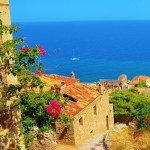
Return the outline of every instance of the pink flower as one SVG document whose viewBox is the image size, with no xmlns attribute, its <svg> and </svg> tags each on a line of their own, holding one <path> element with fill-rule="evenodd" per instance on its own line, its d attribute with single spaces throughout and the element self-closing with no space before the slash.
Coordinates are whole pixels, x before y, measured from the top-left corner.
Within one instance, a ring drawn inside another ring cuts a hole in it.
<svg viewBox="0 0 150 150">
<path fill-rule="evenodd" d="M 27 47 L 21 47 L 20 50 L 26 51 L 30 48 Z"/>
<path fill-rule="evenodd" d="M 50 100 L 50 105 L 51 105 L 55 108 L 56 108 L 60 107 L 58 102 L 55 100 Z"/>
<path fill-rule="evenodd" d="M 38 46 L 38 48 L 40 52 L 40 54 L 45 55 L 46 53 L 43 48 L 42 46 Z"/>
<path fill-rule="evenodd" d="M 52 113 L 52 118 L 57 117 L 59 114 L 57 112 L 53 112 L 55 113 Z"/>
<path fill-rule="evenodd" d="M 36 70 L 35 69 L 34 74 L 40 75 L 45 73 L 41 70 Z"/>
<path fill-rule="evenodd" d="M 58 89 L 55 90 L 56 93 L 60 93 L 60 90 Z"/>
<path fill-rule="evenodd" d="M 52 106 L 50 105 L 49 104 L 46 108 L 46 112 L 49 113 L 53 112 L 52 111 Z"/>
<path fill-rule="evenodd" d="M 60 104 L 55 100 L 50 100 L 50 104 L 46 107 L 46 112 L 49 114 L 51 114 L 53 118 L 58 116 L 61 111 Z"/>
<path fill-rule="evenodd" d="M 60 105 L 56 107 L 58 113 L 61 113 L 61 110 Z"/>
<path fill-rule="evenodd" d="M 65 85 L 65 82 L 61 82 L 61 85 Z"/>
</svg>

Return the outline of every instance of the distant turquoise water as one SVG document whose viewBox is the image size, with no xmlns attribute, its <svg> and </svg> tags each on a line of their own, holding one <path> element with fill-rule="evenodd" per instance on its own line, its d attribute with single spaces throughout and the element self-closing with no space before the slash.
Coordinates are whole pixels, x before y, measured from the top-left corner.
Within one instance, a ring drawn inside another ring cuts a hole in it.
<svg viewBox="0 0 150 150">
<path fill-rule="evenodd" d="M 74 71 L 77 78 L 84 82 L 92 82 L 96 81 L 100 79 L 116 79 L 121 74 L 127 74 L 129 80 L 134 76 L 141 74 L 150 76 L 150 21 L 100 21 L 98 22 L 69 22 L 27 23 L 16 23 L 20 26 L 20 31 L 16 34 L 14 34 L 14 37 L 24 37 L 27 44 L 31 46 L 35 44 L 42 45 L 47 53 L 45 56 L 41 56 L 39 61 L 42 61 L 45 69 L 45 73 L 54 73 L 69 76 L 70 72 Z M 72 61 L 71 58 L 73 57 L 77 57 L 81 59 L 78 61 Z"/>
</svg>

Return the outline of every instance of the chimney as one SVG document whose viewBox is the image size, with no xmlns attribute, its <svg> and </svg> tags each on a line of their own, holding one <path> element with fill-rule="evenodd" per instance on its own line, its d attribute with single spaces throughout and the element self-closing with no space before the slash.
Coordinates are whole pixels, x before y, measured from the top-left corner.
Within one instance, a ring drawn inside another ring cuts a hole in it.
<svg viewBox="0 0 150 150">
<path fill-rule="evenodd" d="M 97 83 L 98 89 L 100 94 L 103 94 L 105 89 L 101 83 L 99 82 Z"/>
<path fill-rule="evenodd" d="M 71 78 L 75 78 L 75 76 L 74 72 L 71 72 L 70 75 Z"/>
</svg>

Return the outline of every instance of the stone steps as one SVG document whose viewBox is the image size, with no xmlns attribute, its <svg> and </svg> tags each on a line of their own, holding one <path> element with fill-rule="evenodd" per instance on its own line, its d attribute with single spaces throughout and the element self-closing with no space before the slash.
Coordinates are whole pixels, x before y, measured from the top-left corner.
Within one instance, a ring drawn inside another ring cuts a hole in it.
<svg viewBox="0 0 150 150">
<path fill-rule="evenodd" d="M 109 141 L 110 140 L 109 133 L 107 132 L 103 132 L 101 133 L 96 135 L 89 139 L 85 141 L 83 141 L 85 142 L 81 144 L 83 145 L 79 145 L 79 150 L 108 150 L 108 148 L 105 148 L 108 146 L 103 146 L 102 140 L 103 140 L 105 134 L 106 136 L 106 141 Z"/>
<path fill-rule="evenodd" d="M 104 147 L 102 143 L 98 143 L 100 144 L 95 144 L 95 146 L 91 147 L 90 150 L 106 150 L 108 149 Z"/>
</svg>

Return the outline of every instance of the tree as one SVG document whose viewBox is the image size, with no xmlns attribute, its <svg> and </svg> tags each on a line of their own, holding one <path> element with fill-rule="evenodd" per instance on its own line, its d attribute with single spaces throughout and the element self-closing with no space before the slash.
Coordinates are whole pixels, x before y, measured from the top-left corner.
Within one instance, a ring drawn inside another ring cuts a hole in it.
<svg viewBox="0 0 150 150">
<path fill-rule="evenodd" d="M 110 94 L 110 102 L 114 104 L 114 113 L 116 116 L 123 115 L 130 116 L 134 117 L 138 119 L 138 123 L 137 127 L 139 128 L 146 127 L 150 126 L 150 122 L 147 122 L 145 121 L 147 116 L 150 114 L 150 97 L 144 94 L 138 94 L 136 89 L 130 89 L 128 90 L 120 90 L 114 91 L 114 92 Z"/>
</svg>

